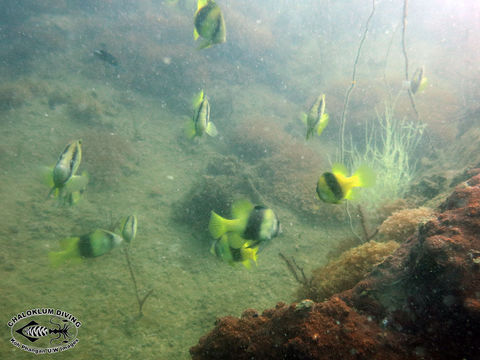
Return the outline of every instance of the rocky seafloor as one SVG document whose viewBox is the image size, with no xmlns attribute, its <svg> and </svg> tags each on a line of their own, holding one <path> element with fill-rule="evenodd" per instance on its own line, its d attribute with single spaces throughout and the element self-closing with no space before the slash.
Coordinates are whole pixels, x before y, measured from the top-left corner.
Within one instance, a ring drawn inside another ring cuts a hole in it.
<svg viewBox="0 0 480 360">
<path fill-rule="evenodd" d="M 198 344 L 189 350 L 193 359 L 424 359 L 480 359 L 480 169 L 475 169 L 470 179 L 458 185 L 450 196 L 441 204 L 435 217 L 419 227 L 417 233 L 407 239 L 398 249 L 351 289 L 335 295 L 323 302 L 317 303 L 307 300 L 292 304 L 278 303 L 276 307 L 259 313 L 252 309 L 246 309 L 240 318 L 228 316 L 218 319 L 214 329 L 200 339 Z"/>
</svg>

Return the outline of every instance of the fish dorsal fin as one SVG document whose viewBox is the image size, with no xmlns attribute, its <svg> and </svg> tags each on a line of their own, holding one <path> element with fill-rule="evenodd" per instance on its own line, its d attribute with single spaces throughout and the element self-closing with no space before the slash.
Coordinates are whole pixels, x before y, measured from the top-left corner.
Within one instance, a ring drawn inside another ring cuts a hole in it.
<svg viewBox="0 0 480 360">
<path fill-rule="evenodd" d="M 206 6 L 208 4 L 209 0 L 198 0 L 197 5 L 197 11 L 202 8 Z"/>
<path fill-rule="evenodd" d="M 67 250 L 73 247 L 75 247 L 79 240 L 79 237 L 71 237 L 67 238 L 60 240 L 60 248 L 63 250 Z"/>
<path fill-rule="evenodd" d="M 305 112 L 301 112 L 299 117 L 301 121 L 304 125 L 308 125 L 308 116 Z"/>
<path fill-rule="evenodd" d="M 340 163 L 336 163 L 332 165 L 332 173 L 335 174 L 343 175 L 344 177 L 348 177 L 348 170 L 346 166 Z"/>
<path fill-rule="evenodd" d="M 238 200 L 233 203 L 232 206 L 231 212 L 234 219 L 247 219 L 250 213 L 253 209 L 254 207 L 252 203 L 249 201 L 244 199 L 242 200 Z"/>
<path fill-rule="evenodd" d="M 204 93 L 203 88 L 201 91 L 194 96 L 192 102 L 194 110 L 195 109 L 198 107 L 204 98 Z M 198 33 L 197 36 L 198 38 Z"/>
</svg>

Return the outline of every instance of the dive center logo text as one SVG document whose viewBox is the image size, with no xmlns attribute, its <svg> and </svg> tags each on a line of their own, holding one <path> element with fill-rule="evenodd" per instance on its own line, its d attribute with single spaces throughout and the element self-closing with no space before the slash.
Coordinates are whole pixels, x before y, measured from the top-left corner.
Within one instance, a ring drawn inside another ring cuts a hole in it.
<svg viewBox="0 0 480 360">
<path fill-rule="evenodd" d="M 60 309 L 44 308 L 25 310 L 24 311 L 12 317 L 7 324 L 10 327 L 12 336 L 10 342 L 15 346 L 25 351 L 37 354 L 48 354 L 62 352 L 74 347 L 80 341 L 77 337 L 79 328 L 82 323 L 73 315 Z"/>
</svg>

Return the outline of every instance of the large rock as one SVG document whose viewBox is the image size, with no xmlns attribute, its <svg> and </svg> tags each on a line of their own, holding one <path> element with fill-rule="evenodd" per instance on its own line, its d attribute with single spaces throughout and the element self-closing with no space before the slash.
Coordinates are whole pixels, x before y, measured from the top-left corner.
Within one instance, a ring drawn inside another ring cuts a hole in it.
<svg viewBox="0 0 480 360">
<path fill-rule="evenodd" d="M 293 305 L 278 304 L 275 309 L 267 310 L 260 315 L 253 310 L 246 310 L 241 318 L 227 317 L 218 320 L 215 328 L 201 339 L 190 351 L 194 359 L 432 359 L 480 359 L 480 175 L 476 175 L 456 188 L 452 195 L 440 206 L 440 214 L 420 227 L 417 233 L 404 242 L 395 253 L 378 266 L 352 289 L 332 297 L 327 301 L 320 303 L 305 300 Z"/>
</svg>

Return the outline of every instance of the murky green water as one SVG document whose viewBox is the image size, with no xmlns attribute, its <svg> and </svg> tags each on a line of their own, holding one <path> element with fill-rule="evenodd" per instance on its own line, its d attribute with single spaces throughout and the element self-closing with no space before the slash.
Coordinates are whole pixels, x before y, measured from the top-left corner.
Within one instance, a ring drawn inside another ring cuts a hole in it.
<svg viewBox="0 0 480 360">
<path fill-rule="evenodd" d="M 218 1 L 225 14 L 228 42 L 199 51 L 191 38 L 194 3 L 182 0 L 175 6 L 149 1 L 27 2 L 21 5 L 8 1 L 3 3 L 0 61 L 0 247 L 0 319 L 4 324 L 0 343 L 0 358 L 24 360 L 33 356 L 10 345 L 10 330 L 6 325 L 10 318 L 27 309 L 50 307 L 71 312 L 81 321 L 76 348 L 46 358 L 105 359 L 189 359 L 188 349 L 213 327 L 216 317 L 241 314 L 246 308 L 266 309 L 281 301 L 294 302 L 297 285 L 278 253 L 294 257 L 307 273 L 326 262 L 328 253 L 353 234 L 344 205 L 324 205 L 315 196 L 317 177 L 338 158 L 340 125 L 345 92 L 351 84 L 352 64 L 371 4 L 319 2 L 259 4 L 255 2 Z M 356 85 L 347 115 L 347 144 L 360 153 L 365 150 L 364 125 L 384 111 L 384 104 L 398 96 L 395 116 L 427 124 L 431 138 L 420 140 L 419 149 L 435 148 L 436 157 L 424 158 L 417 152 L 408 155 L 417 160 L 411 184 L 430 173 L 452 174 L 475 161 L 475 151 L 454 138 L 460 126 L 462 135 L 475 138 L 476 121 L 459 125 L 468 109 L 478 106 L 478 71 L 469 73 L 479 55 L 475 46 L 480 41 L 468 26 L 458 25 L 470 5 L 453 12 L 458 27 L 451 31 L 440 26 L 446 10 L 432 11 L 431 22 L 421 25 L 422 13 L 429 4 L 413 5 L 409 35 L 411 71 L 425 64 L 431 86 L 415 98 L 420 118 L 413 114 L 406 91 L 402 92 L 403 60 L 400 50 L 400 6 L 391 2 L 380 2 L 361 54 Z M 264 202 L 275 210 L 282 224 L 282 234 L 259 254 L 258 266 L 250 270 L 222 263 L 209 252 L 212 240 L 208 233 L 209 210 L 225 212 L 232 200 L 241 197 Z M 48 252 L 59 250 L 59 240 L 112 226 L 119 218 L 134 213 L 139 217 L 138 234 L 129 251 L 141 295 L 154 289 L 144 306 L 144 317 L 137 319 L 138 305 L 123 251 L 120 247 L 101 257 L 55 269 L 48 264 Z M 54 199 L 45 199 L 49 189 L 42 181 L 42 168 L 54 165 L 65 144 L 74 139 L 82 139 L 84 154 L 79 172 L 86 170 L 91 178 L 84 197 L 75 207 L 59 206 Z M 219 137 L 187 140 L 182 131 L 192 114 L 191 99 L 202 87 L 208 95 Z M 305 129 L 298 116 L 324 91 L 331 122 L 322 135 L 305 143 Z M 121 65 L 115 67 L 95 57 L 92 52 L 102 46 L 117 57 Z M 410 196 L 406 185 L 402 196 L 418 206 L 433 198 Z M 351 207 L 352 227 L 360 234 L 359 216 Z M 368 204 L 372 226 L 376 225 L 375 204 Z M 458 156 L 443 151 L 456 148 Z"/>
</svg>

